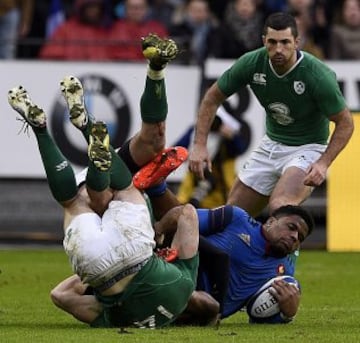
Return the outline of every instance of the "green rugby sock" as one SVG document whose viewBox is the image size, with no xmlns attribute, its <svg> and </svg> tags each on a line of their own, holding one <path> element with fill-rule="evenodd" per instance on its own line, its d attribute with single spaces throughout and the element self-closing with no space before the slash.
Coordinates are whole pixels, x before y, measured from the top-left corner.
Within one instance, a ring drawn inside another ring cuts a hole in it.
<svg viewBox="0 0 360 343">
<path fill-rule="evenodd" d="M 112 153 L 111 175 L 111 187 L 115 190 L 121 190 L 127 188 L 132 182 L 132 175 L 130 171 L 127 166 L 121 158 L 115 151 L 112 147 L 110 147 L 111 155 Z"/>
<path fill-rule="evenodd" d="M 88 120 L 85 127 L 81 130 L 80 130 L 83 135 L 85 138 L 88 144 L 89 142 L 89 138 L 91 131 L 92 125 L 93 123 L 90 117 L 89 115 Z"/>
<path fill-rule="evenodd" d="M 156 123 L 161 122 L 166 120 L 168 109 L 167 97 L 166 94 L 165 81 L 163 78 L 159 80 L 154 80 L 147 76 L 145 86 L 140 102 L 141 117 L 144 123 Z"/>
<path fill-rule="evenodd" d="M 99 192 L 103 191 L 109 187 L 110 183 L 110 175 L 109 171 L 101 171 L 96 168 L 94 164 L 90 161 L 89 161 L 88 165 L 88 169 L 86 177 L 86 185 L 91 189 L 95 191 Z"/>
<path fill-rule="evenodd" d="M 40 153 L 46 174 L 50 190 L 54 198 L 60 203 L 71 199 L 75 197 L 78 191 L 75 176 L 72 168 L 69 162 L 63 155 L 49 134 L 46 128 L 38 128 L 34 127 L 33 130 L 37 140 Z"/>
</svg>

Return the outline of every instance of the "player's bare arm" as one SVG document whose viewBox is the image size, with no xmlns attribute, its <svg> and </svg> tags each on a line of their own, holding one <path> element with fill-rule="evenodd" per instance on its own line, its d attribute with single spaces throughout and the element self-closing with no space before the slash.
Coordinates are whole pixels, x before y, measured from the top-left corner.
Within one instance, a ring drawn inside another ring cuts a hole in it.
<svg viewBox="0 0 360 343">
<path fill-rule="evenodd" d="M 51 292 L 50 296 L 54 304 L 58 307 L 74 316 L 76 319 L 89 324 L 93 322 L 100 314 L 103 310 L 102 303 L 98 302 L 94 295 L 85 295 L 88 285 L 83 283 L 78 275 L 74 275 L 59 283 Z"/>
<path fill-rule="evenodd" d="M 307 171 L 307 175 L 304 180 L 304 184 L 310 186 L 319 186 L 325 179 L 327 170 L 332 163 L 347 144 L 352 136 L 354 129 L 354 125 L 352 116 L 349 109 L 345 108 L 345 109 L 337 114 L 330 117 L 330 120 L 335 123 L 335 128 L 327 148 L 323 154 L 318 161 L 311 165 Z"/>
<path fill-rule="evenodd" d="M 207 91 L 200 105 L 197 122 L 195 129 L 194 145 L 189 158 L 189 168 L 198 178 L 204 179 L 204 165 L 210 172 L 212 169 L 211 162 L 207 148 L 207 138 L 218 107 L 225 101 L 226 97 L 221 91 L 215 82 Z"/>
</svg>

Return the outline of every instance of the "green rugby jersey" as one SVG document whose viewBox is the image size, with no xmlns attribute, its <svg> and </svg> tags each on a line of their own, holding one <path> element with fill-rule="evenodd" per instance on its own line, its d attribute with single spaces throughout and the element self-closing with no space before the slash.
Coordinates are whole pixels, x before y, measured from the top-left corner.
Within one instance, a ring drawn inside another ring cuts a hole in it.
<svg viewBox="0 0 360 343">
<path fill-rule="evenodd" d="M 217 82 L 220 89 L 225 95 L 230 96 L 243 87 L 248 85 L 266 111 L 266 134 L 273 140 L 288 145 L 294 146 L 312 143 L 326 144 L 329 136 L 329 117 L 343 110 L 346 106 L 345 100 L 341 92 L 334 72 L 320 60 L 305 52 L 299 50 L 297 63 L 286 73 L 280 76 L 276 73 L 271 64 L 265 47 L 243 54 L 229 69 L 224 72 Z"/>
<path fill-rule="evenodd" d="M 183 312 L 192 293 L 195 289 L 199 259 L 197 255 L 189 259 L 178 259 L 173 263 L 169 263 L 158 257 L 154 256 L 148 262 L 138 273 L 126 288 L 124 292 L 120 294 L 111 296 L 105 296 L 97 295 L 98 300 L 104 305 L 104 312 L 90 325 L 94 327 L 128 327 L 151 328 L 157 328 L 165 326 L 171 323 Z"/>
</svg>

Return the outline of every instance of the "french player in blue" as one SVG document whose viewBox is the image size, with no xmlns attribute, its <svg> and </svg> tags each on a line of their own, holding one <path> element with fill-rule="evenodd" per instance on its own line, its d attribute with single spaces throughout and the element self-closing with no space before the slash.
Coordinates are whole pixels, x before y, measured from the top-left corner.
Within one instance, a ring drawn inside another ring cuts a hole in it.
<svg viewBox="0 0 360 343">
<path fill-rule="evenodd" d="M 313 220 L 310 214 L 301 207 L 288 205 L 281 207 L 274 211 L 271 217 L 263 224 L 255 220 L 246 212 L 238 207 L 226 206 L 211 210 L 198 210 L 200 234 L 204 236 L 206 240 L 229 256 L 229 276 L 227 292 L 223 300 L 221 318 L 227 317 L 243 308 L 250 297 L 268 280 L 279 275 L 294 275 L 295 269 L 294 253 L 299 245 L 311 232 L 314 226 Z M 213 285 L 207 276 L 207 272 L 203 271 L 200 275 L 198 288 L 202 289 L 211 294 Z M 290 318 L 295 315 L 296 311 L 283 316 Z M 287 287 L 287 283 L 283 282 L 282 287 Z"/>
<path fill-rule="evenodd" d="M 238 207 L 228 205 L 213 209 L 198 209 L 199 225 L 200 234 L 202 238 L 199 248 L 200 254 L 200 263 L 197 289 L 212 295 L 220 304 L 220 318 L 225 318 L 244 308 L 251 296 L 269 280 L 277 276 L 286 275 L 293 276 L 295 271 L 295 260 L 294 253 L 313 230 L 314 224 L 313 218 L 307 210 L 300 206 L 288 205 L 279 208 L 263 223 L 258 222 L 246 212 Z M 281 311 L 278 316 L 270 318 L 268 323 L 285 323 L 291 321 L 298 309 L 300 298 L 299 290 L 286 282 L 278 279 L 273 285 L 273 295 L 277 299 Z M 194 311 L 194 320 L 197 315 Z M 156 229 L 162 229 L 159 225 Z"/>
</svg>

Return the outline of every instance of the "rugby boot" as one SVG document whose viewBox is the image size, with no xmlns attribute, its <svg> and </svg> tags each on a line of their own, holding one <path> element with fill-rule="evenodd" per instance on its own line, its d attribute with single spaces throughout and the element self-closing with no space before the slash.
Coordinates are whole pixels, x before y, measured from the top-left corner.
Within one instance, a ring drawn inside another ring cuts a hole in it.
<svg viewBox="0 0 360 343">
<path fill-rule="evenodd" d="M 144 57 L 149 60 L 149 64 L 151 69 L 158 70 L 164 69 L 169 61 L 175 59 L 178 53 L 178 48 L 175 42 L 171 39 L 162 39 L 155 34 L 150 34 L 142 39 L 142 48 Z"/>
<path fill-rule="evenodd" d="M 38 128 L 46 127 L 46 116 L 42 108 L 41 108 L 34 103 L 29 96 L 26 90 L 23 86 L 19 86 L 13 88 L 8 91 L 8 101 L 11 106 L 15 111 L 19 113 L 22 118 L 21 120 L 25 123 L 33 127 L 40 127 Z"/>
<path fill-rule="evenodd" d="M 83 87 L 79 79 L 74 76 L 65 76 L 60 82 L 61 90 L 62 94 L 67 103 L 69 110 L 70 120 L 74 126 L 81 130 L 85 127 L 89 119 L 84 100 L 84 92 Z"/>
<path fill-rule="evenodd" d="M 133 177 L 133 185 L 140 190 L 144 190 L 150 187 L 158 184 L 165 180 L 168 175 L 176 169 L 184 162 L 186 161 L 188 156 L 188 152 L 186 148 L 179 146 L 167 148 L 160 152 L 155 158 L 140 169 Z"/>
<path fill-rule="evenodd" d="M 90 135 L 89 140 L 88 154 L 89 158 L 97 168 L 101 171 L 108 171 L 111 165 L 111 157 L 112 159 L 111 153 L 109 149 L 110 143 L 110 139 L 107 128 L 105 123 L 100 121 L 96 121 L 92 126 Z"/>
</svg>

